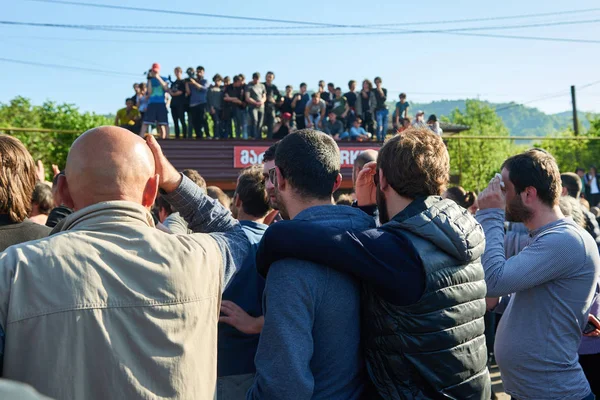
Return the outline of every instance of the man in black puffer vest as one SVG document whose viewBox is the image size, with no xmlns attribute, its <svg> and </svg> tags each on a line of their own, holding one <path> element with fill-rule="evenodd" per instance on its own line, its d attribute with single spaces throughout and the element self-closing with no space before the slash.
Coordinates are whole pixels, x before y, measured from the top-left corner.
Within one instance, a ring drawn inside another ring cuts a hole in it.
<svg viewBox="0 0 600 400">
<path fill-rule="evenodd" d="M 257 256 L 257 265 L 261 273 L 265 274 L 273 261 L 288 257 L 310 260 L 356 276 L 363 282 L 363 343 L 368 372 L 377 393 L 368 399 L 464 399 L 489 400 L 491 395 L 484 331 L 484 322 L 486 286 L 480 258 L 484 250 L 485 241 L 482 228 L 469 213 L 450 200 L 443 200 L 439 197 L 449 180 L 449 156 L 441 138 L 426 129 L 412 128 L 391 139 L 381 148 L 377 163 L 368 163 L 360 173 L 356 186 L 358 205 L 370 210 L 377 204 L 381 223 L 381 228 L 360 232 L 344 232 L 334 228 L 324 228 L 308 222 L 282 221 L 267 230 Z"/>
</svg>

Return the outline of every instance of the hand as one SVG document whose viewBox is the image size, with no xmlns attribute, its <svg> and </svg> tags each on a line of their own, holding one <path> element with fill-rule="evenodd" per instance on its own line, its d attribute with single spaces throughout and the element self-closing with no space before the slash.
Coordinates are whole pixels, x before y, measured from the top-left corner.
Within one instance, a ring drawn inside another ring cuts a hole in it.
<svg viewBox="0 0 600 400">
<path fill-rule="evenodd" d="M 245 311 L 236 304 L 230 301 L 224 300 L 221 305 L 221 313 L 225 315 L 219 316 L 219 322 L 223 322 L 228 324 L 239 330 L 240 332 L 248 334 L 260 334 L 264 323 L 264 317 L 255 318 L 246 313 Z"/>
<path fill-rule="evenodd" d="M 307 123 L 307 128 L 311 129 L 313 126 L 314 125 L 310 122 Z"/>
<path fill-rule="evenodd" d="M 594 315 L 590 314 L 588 320 L 588 321 L 596 327 L 596 330 L 593 331 L 587 334 L 584 334 L 584 336 L 589 337 L 600 337 L 600 322 Z"/>
<path fill-rule="evenodd" d="M 500 298 L 498 297 L 486 297 L 485 299 L 486 303 L 486 307 L 487 311 L 491 311 L 492 310 L 499 304 Z"/>
<path fill-rule="evenodd" d="M 180 174 L 166 158 L 162 152 L 162 150 L 153 135 L 147 134 L 145 138 L 148 145 L 154 157 L 155 163 L 155 170 L 159 177 L 159 187 L 168 193 L 172 192 L 180 185 L 182 178 Z"/>
<path fill-rule="evenodd" d="M 506 204 L 506 200 L 505 195 L 502 189 L 500 184 L 501 180 L 496 175 L 491 181 L 487 188 L 481 193 L 478 199 L 479 208 L 480 210 L 489 209 L 500 209 L 505 210 Z"/>
<path fill-rule="evenodd" d="M 43 164 L 41 160 L 38 160 L 36 166 L 35 172 L 37 181 L 42 183 L 45 182 L 45 169 Z"/>
<path fill-rule="evenodd" d="M 373 176 L 377 173 L 377 162 L 373 161 L 366 164 L 358 174 L 356 182 L 356 197 L 358 206 L 367 206 L 376 204 L 376 187 Z"/>
<path fill-rule="evenodd" d="M 53 177 L 54 177 L 60 173 L 60 169 L 59 169 L 58 165 L 52 164 Z"/>
</svg>

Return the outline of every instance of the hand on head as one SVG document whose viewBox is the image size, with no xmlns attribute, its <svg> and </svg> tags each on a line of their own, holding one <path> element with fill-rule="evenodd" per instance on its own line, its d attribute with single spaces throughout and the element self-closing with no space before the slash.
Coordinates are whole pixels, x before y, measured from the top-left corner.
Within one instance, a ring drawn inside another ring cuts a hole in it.
<svg viewBox="0 0 600 400">
<path fill-rule="evenodd" d="M 375 160 L 364 165 L 363 169 L 358 174 L 356 182 L 356 195 L 358 206 L 371 205 L 376 204 L 376 187 L 374 177 L 378 172 L 377 169 L 377 163 Z"/>
<path fill-rule="evenodd" d="M 506 206 L 506 197 L 501 185 L 501 179 L 496 175 L 491 181 L 487 188 L 482 192 L 478 198 L 478 204 L 480 210 L 486 209 L 490 209 L 495 208 L 504 210 Z"/>
</svg>

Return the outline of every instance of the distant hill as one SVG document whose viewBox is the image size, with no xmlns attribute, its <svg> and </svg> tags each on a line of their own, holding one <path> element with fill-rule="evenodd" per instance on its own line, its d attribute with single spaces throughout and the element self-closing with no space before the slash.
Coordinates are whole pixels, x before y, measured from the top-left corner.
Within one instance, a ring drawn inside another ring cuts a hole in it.
<svg viewBox="0 0 600 400">
<path fill-rule="evenodd" d="M 498 113 L 513 136 L 545 136 L 572 126 L 572 113 L 568 111 L 555 114 L 546 114 L 536 108 L 529 107 L 512 103 L 494 103 L 484 102 L 498 109 Z M 465 100 L 443 100 L 429 103 L 411 103 L 410 113 L 413 115 L 418 110 L 424 110 L 426 114 L 426 118 L 431 114 L 436 114 L 438 117 L 443 116 L 448 116 L 457 108 L 463 112 L 465 109 Z M 589 128 L 588 113 L 579 112 L 578 118 L 581 124 L 587 129 Z M 502 109 L 509 106 L 510 108 Z"/>
</svg>

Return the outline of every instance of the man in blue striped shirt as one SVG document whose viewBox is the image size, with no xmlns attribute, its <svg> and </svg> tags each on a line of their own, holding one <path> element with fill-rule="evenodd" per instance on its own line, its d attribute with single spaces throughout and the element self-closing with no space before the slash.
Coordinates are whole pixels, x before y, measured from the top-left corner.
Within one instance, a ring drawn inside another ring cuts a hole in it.
<svg viewBox="0 0 600 400">
<path fill-rule="evenodd" d="M 588 233 L 562 214 L 558 206 L 561 190 L 560 172 L 554 158 L 544 151 L 534 149 L 510 158 L 502 166 L 502 179 L 496 177 L 478 199 L 480 210 L 476 216 L 486 234 L 486 249 L 482 258 L 489 299 L 488 305 L 498 311 L 505 306 L 504 301 L 498 302 L 498 297 L 512 295 L 496 333 L 495 356 L 501 371 L 505 391 L 515 399 L 543 399 L 586 400 L 595 398 L 578 361 L 577 353 L 583 329 L 588 320 L 588 312 L 595 294 L 597 278 L 600 272 L 600 259 L 595 241 Z M 504 219 L 514 222 L 523 222 L 530 232 L 531 242 L 518 254 L 506 260 L 504 248 Z"/>
</svg>

